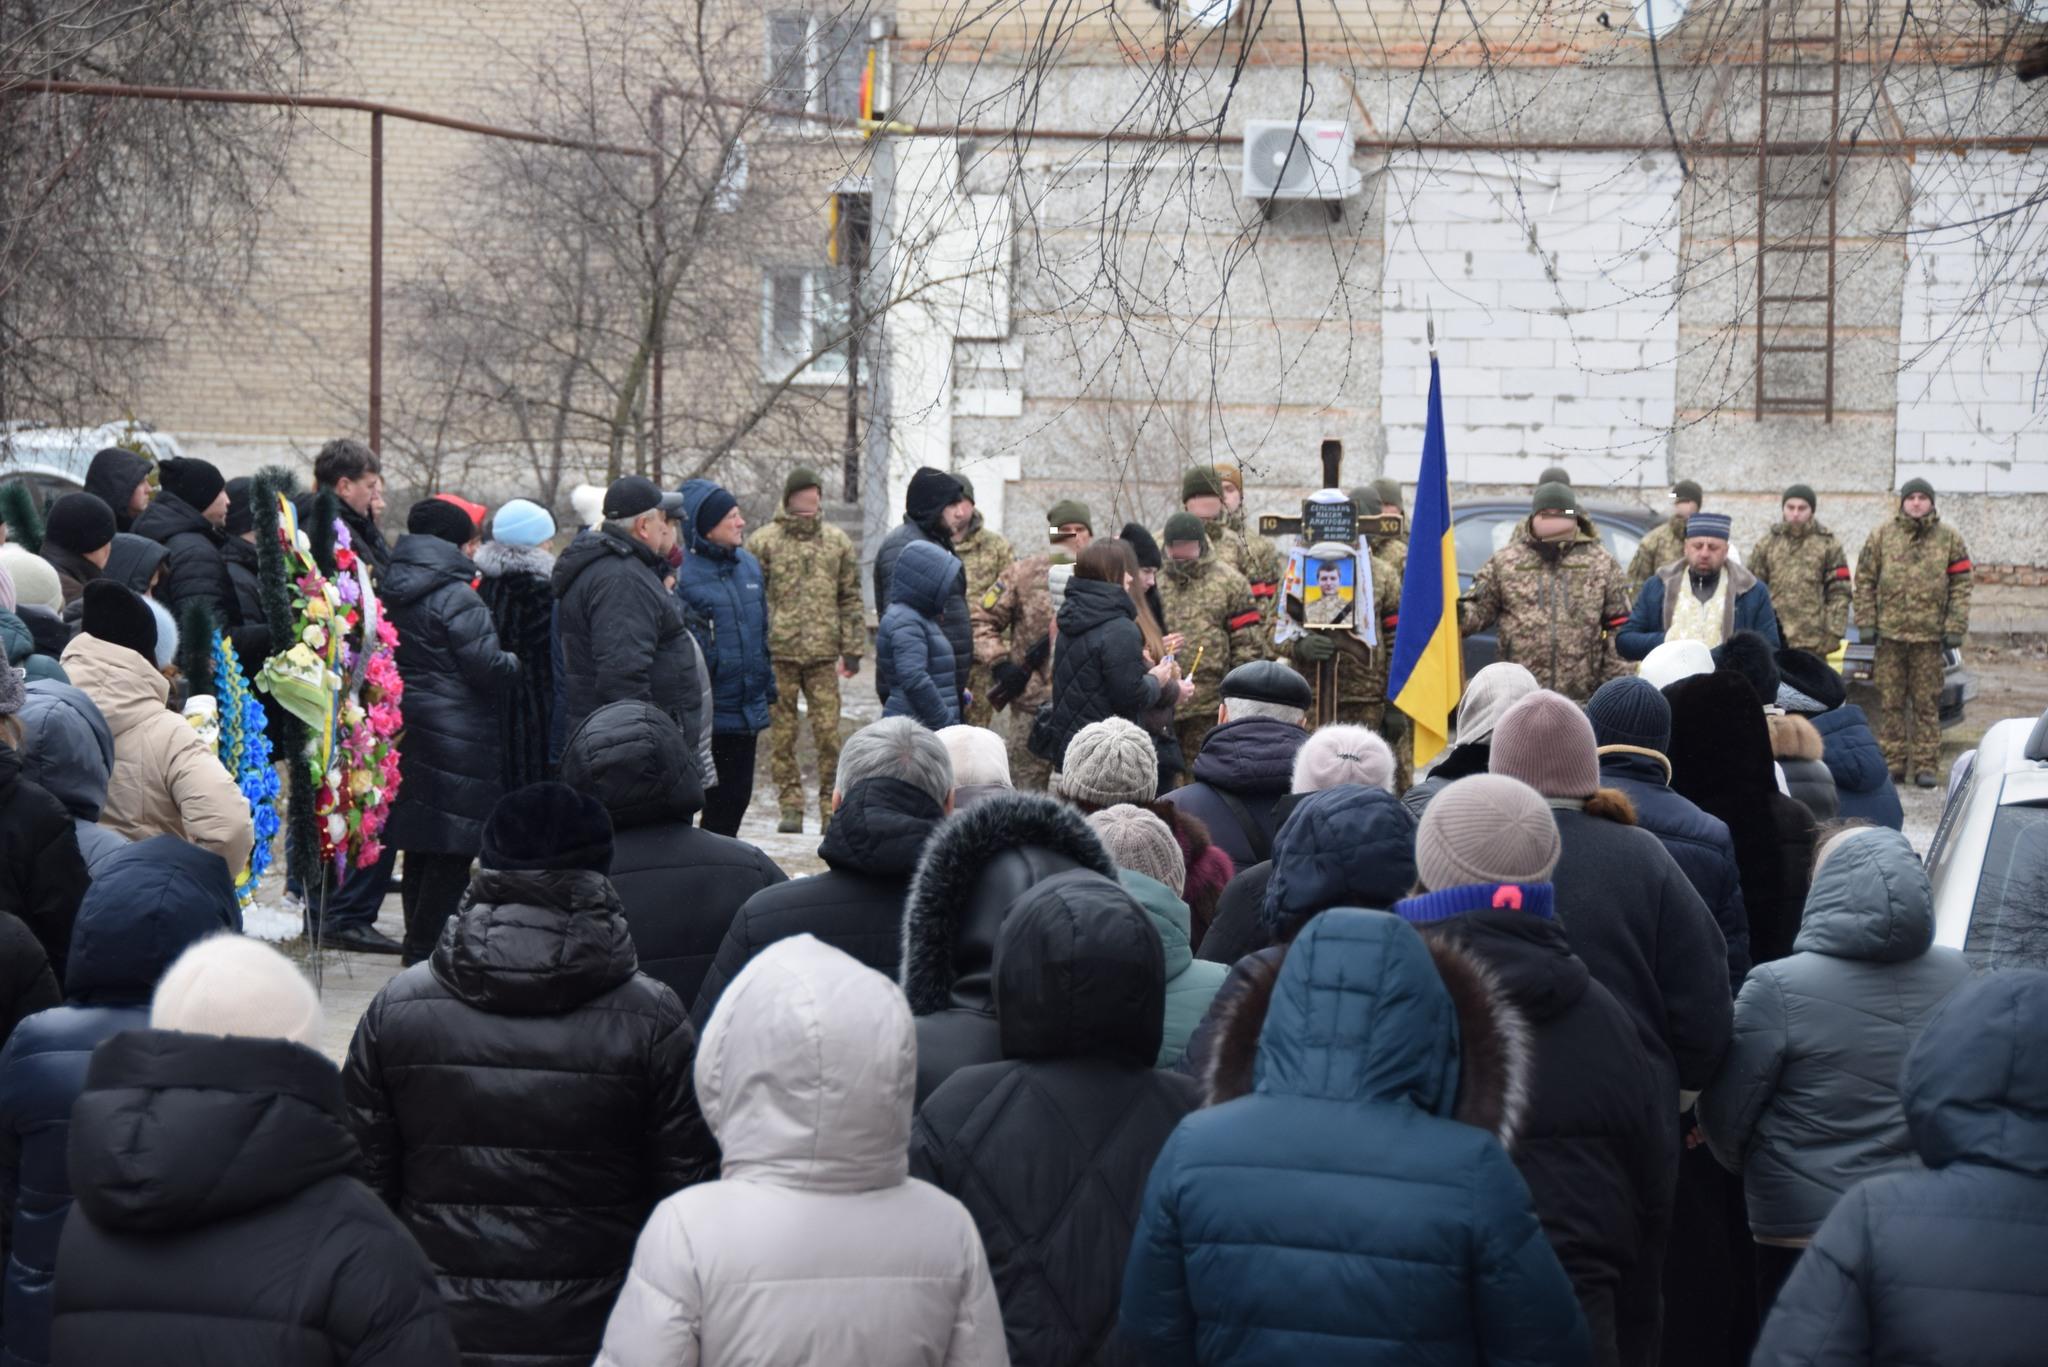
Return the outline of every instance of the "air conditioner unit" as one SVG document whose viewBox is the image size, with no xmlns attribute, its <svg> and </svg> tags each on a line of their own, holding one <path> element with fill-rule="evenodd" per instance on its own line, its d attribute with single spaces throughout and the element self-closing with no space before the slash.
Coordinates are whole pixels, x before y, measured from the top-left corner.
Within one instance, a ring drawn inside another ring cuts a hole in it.
<svg viewBox="0 0 2048 1367">
<path fill-rule="evenodd" d="M 1333 220 L 1341 215 L 1341 201 L 1360 192 L 1363 178 L 1351 159 L 1355 144 L 1346 123 L 1337 120 L 1248 120 L 1244 137 L 1241 196 L 1262 201 L 1269 218 L 1281 201 L 1325 201 Z"/>
</svg>

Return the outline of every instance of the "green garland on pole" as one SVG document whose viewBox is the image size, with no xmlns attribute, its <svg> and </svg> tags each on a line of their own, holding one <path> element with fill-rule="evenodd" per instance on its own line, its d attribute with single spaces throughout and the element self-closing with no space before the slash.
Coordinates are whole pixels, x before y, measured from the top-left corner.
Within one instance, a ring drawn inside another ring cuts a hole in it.
<svg viewBox="0 0 2048 1367">
<path fill-rule="evenodd" d="M 214 651 L 215 619 L 211 606 L 202 599 L 191 599 L 180 610 L 178 619 L 179 637 L 177 662 L 186 686 L 186 696 L 215 695 Z"/>
<path fill-rule="evenodd" d="M 32 553 L 40 553 L 44 535 L 43 520 L 32 491 L 25 482 L 17 480 L 0 487 L 0 520 L 4 520 L 12 540 Z"/>
</svg>

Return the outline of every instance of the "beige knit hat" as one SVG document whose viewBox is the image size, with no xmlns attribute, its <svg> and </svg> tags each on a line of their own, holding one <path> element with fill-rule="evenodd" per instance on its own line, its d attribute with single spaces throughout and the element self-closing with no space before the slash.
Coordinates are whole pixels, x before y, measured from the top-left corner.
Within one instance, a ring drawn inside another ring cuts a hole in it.
<svg viewBox="0 0 2048 1367">
<path fill-rule="evenodd" d="M 1553 814 L 1542 796 L 1526 784 L 1500 774 L 1472 775 L 1447 785 L 1430 801 L 1418 830 L 1416 858 L 1419 880 L 1431 891 L 1476 884 L 1548 882 L 1562 851 Z"/>
<path fill-rule="evenodd" d="M 1186 877 L 1185 855 L 1166 822 L 1149 810 L 1130 804 L 1117 804 L 1094 813 L 1087 818 L 1117 867 L 1146 875 L 1169 887 L 1177 896 L 1184 892 Z"/>
<path fill-rule="evenodd" d="M 1125 719 L 1113 717 L 1082 727 L 1070 740 L 1059 771 L 1051 778 L 1054 795 L 1097 809 L 1125 803 L 1147 804 L 1157 797 L 1158 755 L 1151 739 L 1144 730 Z"/>
<path fill-rule="evenodd" d="M 1599 760 L 1593 727 L 1582 710 L 1563 695 L 1543 689 L 1518 701 L 1500 719 L 1489 752 L 1489 771 L 1523 781 L 1546 799 L 1589 799 L 1600 786 Z"/>
<path fill-rule="evenodd" d="M 282 1039 L 314 1047 L 322 1029 L 322 1007 L 312 986 L 289 960 L 263 943 L 232 932 L 206 938 L 188 948 L 162 976 L 154 996 L 149 1024 L 156 1029 L 208 1035 Z"/>
<path fill-rule="evenodd" d="M 1486 741 L 1492 736 L 1500 718 L 1513 703 L 1539 689 L 1541 685 L 1526 667 L 1512 662 L 1495 662 L 1479 670 L 1469 682 L 1457 714 L 1456 742 L 1461 745 Z"/>
</svg>

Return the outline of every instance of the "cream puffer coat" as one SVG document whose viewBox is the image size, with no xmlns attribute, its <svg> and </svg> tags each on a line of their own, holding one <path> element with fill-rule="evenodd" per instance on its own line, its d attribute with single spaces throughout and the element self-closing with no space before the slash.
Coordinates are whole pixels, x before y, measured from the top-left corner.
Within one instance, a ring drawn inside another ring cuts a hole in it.
<svg viewBox="0 0 2048 1367">
<path fill-rule="evenodd" d="M 718 1367 L 744 1363 L 855 1363 L 868 1367 L 1003 1367 L 1008 1361 L 1003 1326 L 981 1239 L 965 1207 L 935 1187 L 907 1177 L 916 1045 L 907 1003 L 895 984 L 842 952 L 805 935 L 777 942 L 752 961 L 726 990 L 706 1028 L 694 1066 L 698 1101 L 723 1150 L 722 1180 L 690 1187 L 661 1203 L 640 1236 L 630 1273 L 611 1316 L 597 1367 Z"/>
<path fill-rule="evenodd" d="M 234 877 L 247 865 L 254 841 L 250 807 L 235 782 L 190 724 L 167 708 L 168 680 L 136 651 L 82 633 L 66 646 L 61 661 L 73 684 L 89 696 L 105 718 L 114 738 L 114 760 L 100 823 L 133 841 L 161 833 L 179 837 L 222 857 Z"/>
</svg>

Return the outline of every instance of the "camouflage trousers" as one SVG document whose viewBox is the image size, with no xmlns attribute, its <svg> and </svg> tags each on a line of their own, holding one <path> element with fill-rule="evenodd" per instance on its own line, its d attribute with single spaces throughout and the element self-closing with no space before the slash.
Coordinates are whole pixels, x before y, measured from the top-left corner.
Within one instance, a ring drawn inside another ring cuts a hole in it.
<svg viewBox="0 0 2048 1367">
<path fill-rule="evenodd" d="M 1888 766 L 1909 776 L 1923 770 L 1940 773 L 1938 765 L 1941 742 L 1939 699 L 1944 682 L 1943 650 L 1939 643 L 1900 642 L 1882 636 L 1875 649 L 1873 681 L 1879 696 L 1880 710 L 1877 732 Z"/>
<path fill-rule="evenodd" d="M 994 709 L 990 697 L 994 685 L 989 666 L 977 662 L 970 669 L 967 684 L 972 699 L 963 718 L 965 724 L 993 730 Z"/>
<path fill-rule="evenodd" d="M 1035 717 L 1033 709 L 1020 706 L 1007 708 L 1006 739 L 1012 787 L 1015 791 L 1045 793 L 1048 789 L 1052 766 L 1032 753 L 1028 744 Z"/>
<path fill-rule="evenodd" d="M 798 702 L 800 694 L 808 712 L 818 759 L 818 804 L 821 823 L 829 819 L 840 748 L 840 694 L 836 657 L 812 661 L 777 659 L 772 661 L 779 698 L 771 707 L 771 766 L 781 811 L 801 813 L 806 805 L 798 748 L 800 725 Z"/>
</svg>

